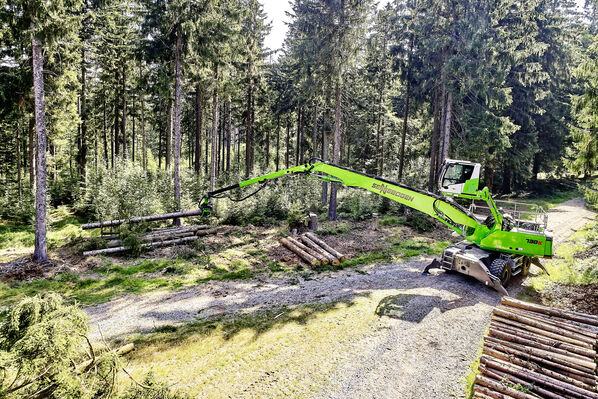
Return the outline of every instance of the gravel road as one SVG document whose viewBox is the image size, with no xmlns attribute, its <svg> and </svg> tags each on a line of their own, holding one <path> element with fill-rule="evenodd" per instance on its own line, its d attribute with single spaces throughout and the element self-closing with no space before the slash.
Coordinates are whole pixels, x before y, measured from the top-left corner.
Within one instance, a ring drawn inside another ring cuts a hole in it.
<svg viewBox="0 0 598 399">
<path fill-rule="evenodd" d="M 98 339 L 100 328 L 104 337 L 113 338 L 136 332 L 146 332 L 163 325 L 171 325 L 222 314 L 246 312 L 294 304 L 335 301 L 378 290 L 390 292 L 380 304 L 386 326 L 351 344 L 346 352 L 341 354 L 341 368 L 328 379 L 330 383 L 314 395 L 319 398 L 463 398 L 464 380 L 480 346 L 482 337 L 488 325 L 492 308 L 499 303 L 501 295 L 467 276 L 437 271 L 428 276 L 422 276 L 421 271 L 433 258 L 424 257 L 403 263 L 366 266 L 357 269 L 311 275 L 307 278 L 265 278 L 260 280 L 212 282 L 190 289 L 172 292 L 156 292 L 137 296 L 131 295 L 103 304 L 87 308 L 93 327 L 92 337 Z M 580 198 L 563 203 L 549 212 L 549 227 L 554 233 L 556 246 L 596 216 L 586 208 Z M 509 288 L 513 295 L 519 288 L 519 283 Z"/>
</svg>

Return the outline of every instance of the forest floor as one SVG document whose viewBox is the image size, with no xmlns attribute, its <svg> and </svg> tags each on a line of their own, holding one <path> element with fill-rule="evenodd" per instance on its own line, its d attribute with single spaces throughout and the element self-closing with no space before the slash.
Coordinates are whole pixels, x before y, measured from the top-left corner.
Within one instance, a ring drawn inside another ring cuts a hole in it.
<svg viewBox="0 0 598 399">
<path fill-rule="evenodd" d="M 143 254 L 141 260 L 122 257 L 82 258 L 65 250 L 54 251 L 52 262 L 40 269 L 0 276 L 0 306 L 8 306 L 23 296 L 52 289 L 86 304 L 96 340 L 101 335 L 116 342 L 135 341 L 137 349 L 127 360 L 131 373 L 139 378 L 149 371 L 197 397 L 305 397 L 428 398 L 463 397 L 469 367 L 477 356 L 492 308 L 500 302 L 500 294 L 463 275 L 438 272 L 422 277 L 421 271 L 453 238 L 443 229 L 421 235 L 389 218 L 376 232 L 369 228 L 369 222 L 323 223 L 324 239 L 352 257 L 339 269 L 325 268 L 314 270 L 307 268 L 277 242 L 282 234 L 280 228 L 229 227 L 219 234 L 208 238 L 198 246 L 156 250 Z M 549 223 L 558 245 L 596 216 L 578 198 L 559 205 L 550 212 Z M 516 281 L 509 289 L 512 294 L 542 297 L 546 283 L 541 274 L 524 282 Z M 0 270 L 22 270 L 26 258 L 11 259 Z"/>
</svg>

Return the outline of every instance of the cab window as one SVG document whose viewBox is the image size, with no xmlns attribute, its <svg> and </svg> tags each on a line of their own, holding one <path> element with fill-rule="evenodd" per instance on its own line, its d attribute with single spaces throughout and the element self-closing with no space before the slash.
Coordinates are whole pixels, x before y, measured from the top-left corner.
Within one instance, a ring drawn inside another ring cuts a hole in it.
<svg viewBox="0 0 598 399">
<path fill-rule="evenodd" d="M 442 184 L 442 188 L 448 188 L 449 185 L 461 184 L 464 183 L 471 178 L 474 169 L 474 165 L 453 164 L 448 167 L 444 176 Z"/>
</svg>

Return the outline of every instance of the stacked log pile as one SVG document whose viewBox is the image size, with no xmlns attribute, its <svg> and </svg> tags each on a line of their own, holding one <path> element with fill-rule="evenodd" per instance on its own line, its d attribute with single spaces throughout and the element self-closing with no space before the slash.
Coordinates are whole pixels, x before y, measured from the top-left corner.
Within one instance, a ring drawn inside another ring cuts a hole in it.
<svg viewBox="0 0 598 399">
<path fill-rule="evenodd" d="M 149 232 L 139 236 L 140 246 L 145 249 L 152 248 L 183 244 L 196 240 L 203 236 L 217 233 L 219 228 L 211 228 L 207 225 L 196 225 L 194 226 L 189 226 L 161 229 Z M 103 254 L 111 254 L 123 252 L 128 250 L 121 239 L 115 237 L 107 242 L 107 248 L 83 252 L 83 256 L 91 256 Z"/>
<path fill-rule="evenodd" d="M 598 399 L 597 357 L 598 333 L 598 316 L 553 308 L 521 301 L 508 297 L 503 297 L 501 305 L 494 309 L 488 334 L 484 338 L 484 345 L 478 373 L 474 387 L 474 398 L 534 399 L 539 398 L 559 399 L 580 398 Z"/>
<path fill-rule="evenodd" d="M 312 233 L 306 233 L 298 238 L 288 237 L 280 239 L 281 244 L 297 255 L 303 260 L 313 266 L 326 265 L 330 264 L 337 267 L 341 262 L 345 260 L 345 256 L 338 251 L 327 244 Z"/>
</svg>

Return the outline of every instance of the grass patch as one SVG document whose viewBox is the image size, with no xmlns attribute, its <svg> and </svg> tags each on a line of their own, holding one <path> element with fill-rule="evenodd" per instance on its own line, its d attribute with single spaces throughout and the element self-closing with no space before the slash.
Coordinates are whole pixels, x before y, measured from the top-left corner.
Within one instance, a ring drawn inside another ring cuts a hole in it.
<svg viewBox="0 0 598 399">
<path fill-rule="evenodd" d="M 384 293 L 377 293 L 372 296 L 358 296 L 334 303 L 305 305 L 294 307 L 286 307 L 255 313 L 191 323 L 179 326 L 174 330 L 172 326 L 163 327 L 150 334 L 133 337 L 137 349 L 127 357 L 128 367 L 137 379 L 150 371 L 159 379 L 175 383 L 193 397 L 199 394 L 206 397 L 215 398 L 241 397 L 249 394 L 256 397 L 281 398 L 299 398 L 312 396 L 328 383 L 328 378 L 343 365 L 343 358 L 337 355 L 349 351 L 356 342 L 384 324 L 375 313 L 377 303 L 384 297 Z"/>
<path fill-rule="evenodd" d="M 594 220 L 588 224 L 585 228 L 578 231 L 566 242 L 560 245 L 556 250 L 555 258 L 547 262 L 545 266 L 549 273 L 549 276 L 544 273 L 530 279 L 528 289 L 537 292 L 543 292 L 550 284 L 555 283 L 567 285 L 584 285 L 598 283 L 598 250 L 598 220 Z"/>
<path fill-rule="evenodd" d="M 391 216 L 379 220 L 379 224 L 382 226 L 395 226 L 404 225 L 407 218 L 403 217 Z"/>
</svg>

